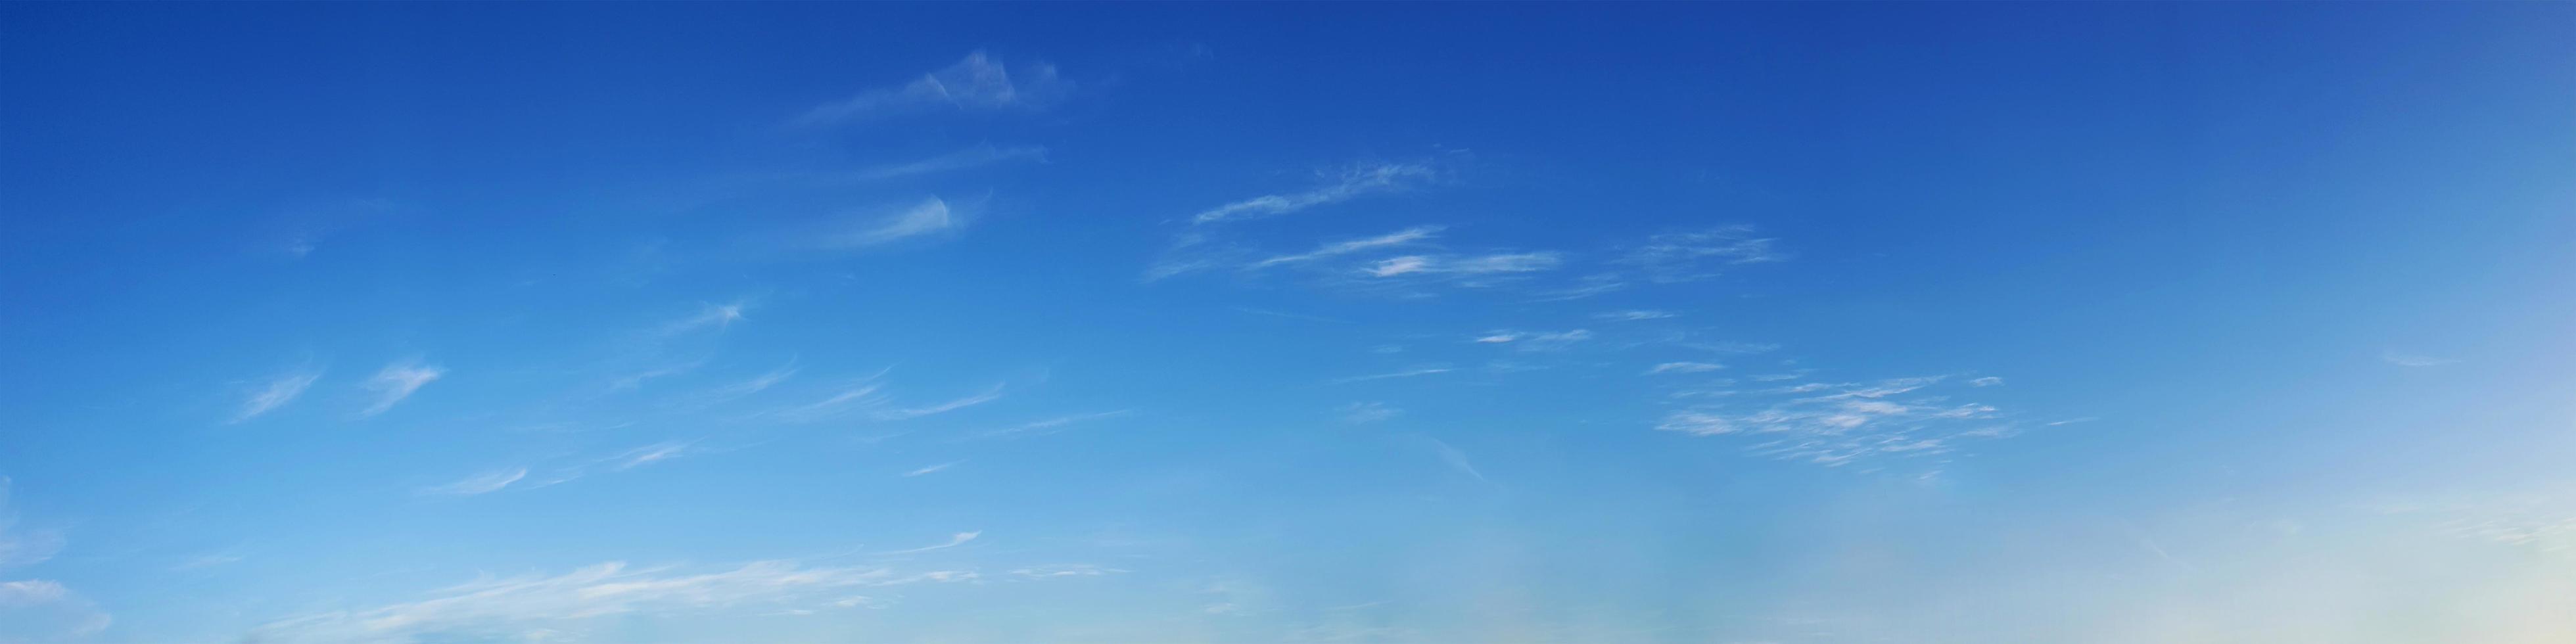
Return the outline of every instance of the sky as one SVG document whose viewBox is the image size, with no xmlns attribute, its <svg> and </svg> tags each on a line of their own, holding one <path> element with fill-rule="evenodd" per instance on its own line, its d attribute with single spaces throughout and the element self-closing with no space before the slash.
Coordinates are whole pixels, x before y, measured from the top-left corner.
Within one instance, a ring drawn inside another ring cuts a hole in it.
<svg viewBox="0 0 2576 644">
<path fill-rule="evenodd" d="M 72 4 L 0 4 L 0 642 L 2576 642 L 2576 221 L 2576 4 L 2312 4 Z"/>
</svg>

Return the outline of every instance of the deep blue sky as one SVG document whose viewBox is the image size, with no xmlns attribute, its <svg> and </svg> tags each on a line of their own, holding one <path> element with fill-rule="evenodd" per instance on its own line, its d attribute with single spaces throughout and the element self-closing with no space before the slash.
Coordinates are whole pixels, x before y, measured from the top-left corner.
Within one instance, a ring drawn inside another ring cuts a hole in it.
<svg viewBox="0 0 2576 644">
<path fill-rule="evenodd" d="M 2576 637 L 2576 368 L 2576 10 L 2565 4 L 1589 4 L 1585 5 L 137 4 L 0 4 L 0 600 L 0 641 L 203 641 L 2554 642 Z"/>
</svg>

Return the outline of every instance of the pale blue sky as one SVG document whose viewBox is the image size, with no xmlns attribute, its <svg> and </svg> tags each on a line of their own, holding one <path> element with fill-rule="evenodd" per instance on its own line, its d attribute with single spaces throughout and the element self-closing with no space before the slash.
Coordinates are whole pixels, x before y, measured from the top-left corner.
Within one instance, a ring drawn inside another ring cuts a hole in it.
<svg viewBox="0 0 2576 644">
<path fill-rule="evenodd" d="M 2576 368 L 2576 10 L 2567 4 L 1331 5 L 35 4 L 0 4 L 0 592 L 0 642 L 2570 642 L 2576 633 Z"/>
</svg>

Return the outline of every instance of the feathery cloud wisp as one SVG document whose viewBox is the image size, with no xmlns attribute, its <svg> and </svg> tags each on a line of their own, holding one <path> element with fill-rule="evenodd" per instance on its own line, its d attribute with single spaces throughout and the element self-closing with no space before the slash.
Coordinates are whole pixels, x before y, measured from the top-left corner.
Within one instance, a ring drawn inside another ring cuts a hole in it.
<svg viewBox="0 0 2576 644">
<path fill-rule="evenodd" d="M 858 229 L 825 234 L 818 242 L 825 249 L 846 250 L 881 245 L 909 238 L 948 231 L 961 226 L 963 222 L 955 216 L 946 202 L 935 196 L 902 211 L 878 217 Z"/>
<path fill-rule="evenodd" d="M 934 473 L 942 471 L 963 462 L 964 461 L 950 461 L 952 462 L 941 463 L 923 467 L 903 473 L 901 476 L 906 477 L 915 477 Z"/>
<path fill-rule="evenodd" d="M 981 531 L 958 532 L 952 535 L 949 541 L 944 543 L 930 546 L 908 549 L 883 552 L 878 554 L 892 555 L 917 553 L 957 547 L 980 537 Z"/>
<path fill-rule="evenodd" d="M 1120 416 L 1130 413 L 1130 409 L 1114 411 L 1063 416 L 1025 423 L 1017 426 L 982 433 L 981 437 L 998 437 L 1020 435 L 1039 435 L 1055 433 L 1065 426 L 1084 421 Z"/>
<path fill-rule="evenodd" d="M 1635 266 L 1655 282 L 1679 282 L 1717 276 L 1720 266 L 1783 261 L 1790 257 L 1774 248 L 1775 239 L 1754 237 L 1754 227 L 1735 225 L 1695 231 L 1669 232 L 1651 236 L 1644 244 L 1631 250 L 1616 262 Z"/>
<path fill-rule="evenodd" d="M 1003 397 L 1003 387 L 996 386 L 987 392 L 926 407 L 889 410 L 878 412 L 875 416 L 882 420 L 902 420 L 938 414 L 997 400 Z"/>
<path fill-rule="evenodd" d="M 1345 422 L 1357 424 L 1383 421 L 1391 419 L 1400 414 L 1401 410 L 1379 402 L 1355 402 L 1341 408 L 1342 418 Z"/>
<path fill-rule="evenodd" d="M 1395 372 L 1349 377 L 1334 380 L 1332 384 L 1343 384 L 1366 381 L 1396 378 L 1403 378 L 1451 372 L 1455 369 L 1447 367 L 1424 367 Z"/>
<path fill-rule="evenodd" d="M 2381 360 L 2392 365 L 2415 368 L 2439 366 L 2455 364 L 2461 361 L 2454 359 L 2448 359 L 2391 350 L 2381 353 Z"/>
<path fill-rule="evenodd" d="M 377 392 L 377 401 L 360 413 L 359 417 L 369 417 L 383 413 L 410 396 L 423 386 L 442 377 L 446 373 L 443 368 L 435 366 L 425 366 L 415 362 L 399 362 L 386 366 L 362 386 L 367 390 Z"/>
<path fill-rule="evenodd" d="M 320 370 L 301 370 L 279 376 L 273 379 L 243 402 L 239 410 L 230 422 L 240 423 L 270 412 L 284 406 L 298 397 L 321 376 Z"/>
<path fill-rule="evenodd" d="M 1052 65 L 1041 62 L 1015 67 L 1020 74 L 1014 79 L 1013 70 L 979 49 L 956 63 L 899 86 L 870 89 L 845 100 L 817 107 L 795 120 L 795 125 L 813 127 L 936 110 L 978 111 L 1041 110 L 1058 103 L 1071 93 L 1075 83 L 1061 77 Z"/>
<path fill-rule="evenodd" d="M 524 478 L 528 472 L 526 468 L 509 469 L 484 473 L 451 483 L 429 487 L 422 490 L 423 494 L 442 495 L 477 495 L 498 491 Z"/>
<path fill-rule="evenodd" d="M 1047 149 L 1039 146 L 1018 146 L 1003 148 L 987 144 L 910 162 L 873 166 L 847 174 L 848 178 L 861 181 L 874 181 L 945 172 L 1018 161 L 1046 162 Z"/>
<path fill-rule="evenodd" d="M 1248 269 L 1259 269 L 1281 264 L 1302 262 L 1344 255 L 1372 249 L 1401 245 L 1430 238 L 1444 228 L 1433 224 L 1410 228 L 1374 237 L 1329 243 L 1305 253 L 1272 257 L 1249 265 Z"/>
<path fill-rule="evenodd" d="M 1698 373 L 1719 370 L 1725 367 L 1719 364 L 1699 362 L 1669 362 L 1659 364 L 1653 367 L 1645 373 L 1650 374 L 1687 373 Z"/>
<path fill-rule="evenodd" d="M 1655 310 L 1627 310 L 1601 313 L 1594 315 L 1595 319 L 1606 321 L 1637 321 L 1677 317 L 1673 313 Z"/>
<path fill-rule="evenodd" d="M 1334 203 L 1369 194 L 1401 190 L 1430 179 L 1436 174 L 1429 165 L 1416 163 L 1373 163 L 1349 167 L 1328 178 L 1325 184 L 1297 193 L 1266 195 L 1231 203 L 1197 213 L 1190 220 L 1195 224 L 1207 224 L 1230 220 L 1252 219 L 1290 213 L 1316 206 Z"/>
</svg>

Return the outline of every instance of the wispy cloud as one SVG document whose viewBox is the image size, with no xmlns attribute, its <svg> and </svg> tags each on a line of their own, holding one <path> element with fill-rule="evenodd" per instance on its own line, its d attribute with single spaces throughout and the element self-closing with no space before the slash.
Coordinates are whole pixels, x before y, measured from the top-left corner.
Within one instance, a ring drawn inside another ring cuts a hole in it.
<svg viewBox="0 0 2576 644">
<path fill-rule="evenodd" d="M 670 441 L 633 449 L 616 457 L 616 469 L 621 470 L 630 469 L 648 464 L 676 458 L 688 452 L 689 443 Z"/>
<path fill-rule="evenodd" d="M 421 493 L 431 495 L 476 495 L 499 491 L 524 478 L 529 471 L 525 468 L 514 468 L 483 473 L 451 483 L 423 488 Z"/>
<path fill-rule="evenodd" d="M 1023 568 L 1012 570 L 1009 574 L 1020 577 L 1035 579 L 1066 577 L 1083 577 L 1122 573 L 1128 571 L 1115 568 L 1110 568 L 1092 564 L 1058 564 Z"/>
<path fill-rule="evenodd" d="M 1626 310 L 1607 312 L 1594 315 L 1595 319 L 1606 321 L 1636 321 L 1672 318 L 1677 316 L 1673 313 L 1655 310 Z"/>
<path fill-rule="evenodd" d="M 216 553 L 192 557 L 172 567 L 172 571 L 181 571 L 201 569 L 225 565 L 238 562 L 246 559 L 242 555 L 226 553 Z"/>
<path fill-rule="evenodd" d="M 9 499 L 12 482 L 8 477 L 0 476 L 0 568 L 28 565 L 41 562 L 50 558 L 64 546 L 64 540 L 60 533 L 52 530 L 35 530 L 31 531 L 14 529 L 17 517 L 10 507 Z"/>
<path fill-rule="evenodd" d="M 1656 365 L 1648 370 L 1646 374 L 1699 373 L 1723 369 L 1725 365 L 1701 362 L 1688 362 L 1669 362 Z"/>
<path fill-rule="evenodd" d="M 844 100 L 818 107 L 795 120 L 795 124 L 808 127 L 838 124 L 892 116 L 944 110 L 985 112 L 1042 110 L 1063 100 L 1073 91 L 1075 83 L 1061 77 L 1054 66 L 1043 62 L 1011 67 L 978 50 L 958 62 L 901 85 L 867 90 Z"/>
<path fill-rule="evenodd" d="M 884 567 L 802 567 L 792 560 L 757 561 L 729 570 L 690 574 L 668 567 L 630 569 L 625 562 L 607 562 L 560 575 L 487 578 L 433 592 L 423 599 L 362 609 L 321 612 L 276 621 L 255 628 L 245 639 L 256 642 L 411 642 L 459 633 L 530 632 L 614 615 L 762 604 L 823 603 L 851 588 L 976 580 L 972 571 L 934 571 L 906 574 Z"/>
<path fill-rule="evenodd" d="M 924 407 L 887 410 L 876 413 L 876 417 L 882 420 L 904 420 L 948 412 L 997 400 L 1003 397 L 1003 387 L 997 386 L 983 393 Z"/>
<path fill-rule="evenodd" d="M 980 437 L 997 437 L 1050 434 L 1061 431 L 1063 427 L 1087 421 L 1120 416 L 1130 413 L 1131 409 L 1114 411 L 1063 416 L 1041 420 L 983 433 Z"/>
<path fill-rule="evenodd" d="M 2004 384 L 2004 380 L 1999 377 L 1990 377 L 1975 378 L 1969 381 L 1970 386 L 1983 387 L 1998 386 Z"/>
<path fill-rule="evenodd" d="M 1681 282 L 1713 277 L 1727 266 L 1788 260 L 1788 255 L 1774 248 L 1776 239 L 1756 237 L 1752 226 L 1734 225 L 1695 231 L 1668 232 L 1651 236 L 1645 243 L 1632 249 L 1616 261 L 1623 264 L 1635 266 L 1651 280 L 1658 282 Z"/>
<path fill-rule="evenodd" d="M 1474 276 L 1511 273 L 1524 273 L 1551 270 L 1562 264 L 1562 254 L 1551 251 L 1517 253 L 1500 253 L 1481 255 L 1409 255 L 1381 259 L 1360 271 L 1366 275 L 1377 278 L 1388 278 L 1410 275 Z"/>
<path fill-rule="evenodd" d="M 1364 423 L 1379 422 L 1391 419 L 1400 414 L 1401 410 L 1380 402 L 1356 402 L 1345 406 L 1340 409 L 1342 419 L 1346 422 L 1357 424 Z"/>
<path fill-rule="evenodd" d="M 1447 367 L 1421 367 L 1402 371 L 1342 378 L 1332 381 L 1335 385 L 1375 380 L 1397 378 L 1404 378 L 1450 372 L 1455 369 Z"/>
<path fill-rule="evenodd" d="M 360 413 L 359 417 L 369 417 L 383 413 L 410 396 L 423 386 L 442 377 L 447 372 L 439 366 L 427 366 L 413 361 L 393 363 L 381 370 L 363 385 L 364 389 L 377 393 L 377 401 Z"/>
<path fill-rule="evenodd" d="M 1322 184 L 1301 192 L 1265 195 L 1231 203 L 1199 212 L 1190 218 L 1193 224 L 1208 224 L 1231 220 L 1251 219 L 1290 213 L 1317 206 L 1335 203 L 1364 195 L 1402 190 L 1430 180 L 1437 175 L 1430 165 L 1418 163 L 1366 163 L 1346 167 L 1326 176 Z"/>
<path fill-rule="evenodd" d="M 1491 483 L 1473 464 L 1467 455 L 1444 441 L 1427 436 L 1423 438 L 1433 449 L 1442 461 L 1458 472 L 1469 476 L 1480 482 Z"/>
<path fill-rule="evenodd" d="M 770 414 L 780 419 L 798 422 L 816 421 L 849 412 L 853 407 L 874 407 L 882 404 L 884 397 L 878 394 L 883 386 L 875 384 L 862 384 L 845 389 L 819 401 L 778 410 Z"/>
<path fill-rule="evenodd" d="M 240 423 L 265 414 L 282 407 L 296 399 L 320 377 L 321 373 L 318 369 L 302 369 L 273 378 L 246 399 L 230 422 Z"/>
<path fill-rule="evenodd" d="M 1328 243 L 1304 253 L 1271 257 L 1251 264 L 1248 268 L 1257 269 L 1284 264 L 1298 263 L 1339 256 L 1375 249 L 1398 246 L 1430 238 L 1437 234 L 1444 227 L 1432 225 L 1424 225 L 1372 237 Z"/>
<path fill-rule="evenodd" d="M 2440 366 L 2459 363 L 2459 360 L 2442 358 L 2425 355 L 2391 350 L 2381 353 L 2381 360 L 2392 365 L 2414 368 Z"/>
<path fill-rule="evenodd" d="M 853 229 L 823 233 L 816 241 L 822 248 L 837 250 L 859 249 L 952 230 L 963 225 L 962 219 L 953 213 L 948 203 L 936 197 L 932 197 L 911 207 L 895 212 L 866 217 L 864 222 Z"/>
<path fill-rule="evenodd" d="M 980 537 L 981 531 L 957 532 L 946 542 L 939 544 L 923 547 L 882 552 L 877 554 L 890 555 L 911 554 L 953 548 L 972 541 Z"/>
<path fill-rule="evenodd" d="M 1995 407 L 1983 404 L 1952 402 L 1948 396 L 1924 393 L 1925 389 L 1943 382 L 1942 377 L 1914 377 L 1863 383 L 1809 383 L 1768 389 L 1726 398 L 1726 404 L 1705 404 L 1670 412 L 1656 428 L 1699 436 L 1737 435 L 1757 441 L 1746 449 L 1758 454 L 1837 467 L 1877 456 L 1916 456 L 1951 453 L 1963 440 L 2001 438 L 2020 433 Z"/>
<path fill-rule="evenodd" d="M 1503 330 L 1489 332 L 1474 338 L 1472 342 L 1482 344 L 1508 344 L 1523 350 L 1534 351 L 1560 350 L 1593 337 L 1593 333 L 1585 328 L 1554 332 L 1527 332 Z"/>
<path fill-rule="evenodd" d="M 794 376 L 799 370 L 791 364 L 744 381 L 717 387 L 707 392 L 708 397 L 716 401 L 731 400 L 763 391 Z"/>
<path fill-rule="evenodd" d="M 867 167 L 848 174 L 848 178 L 861 181 L 874 181 L 933 174 L 1014 162 L 1046 162 L 1047 149 L 1039 146 L 996 147 L 989 143 L 920 160 Z"/>
<path fill-rule="evenodd" d="M 103 631 L 112 624 L 112 617 L 89 601 L 52 580 L 30 579 L 14 581 L 0 581 L 0 626 L 8 626 L 10 641 L 47 641 L 84 640 Z"/>
<path fill-rule="evenodd" d="M 732 323 L 745 320 L 744 313 L 749 303 L 740 300 L 722 304 L 706 303 L 701 305 L 699 311 L 688 316 L 666 322 L 654 328 L 654 333 L 661 336 L 673 336 L 710 328 L 721 330 L 729 328 Z"/>
<path fill-rule="evenodd" d="M 964 461 L 952 461 L 923 467 L 905 472 L 900 476 L 907 477 L 917 477 L 942 471 L 963 462 Z"/>
</svg>

